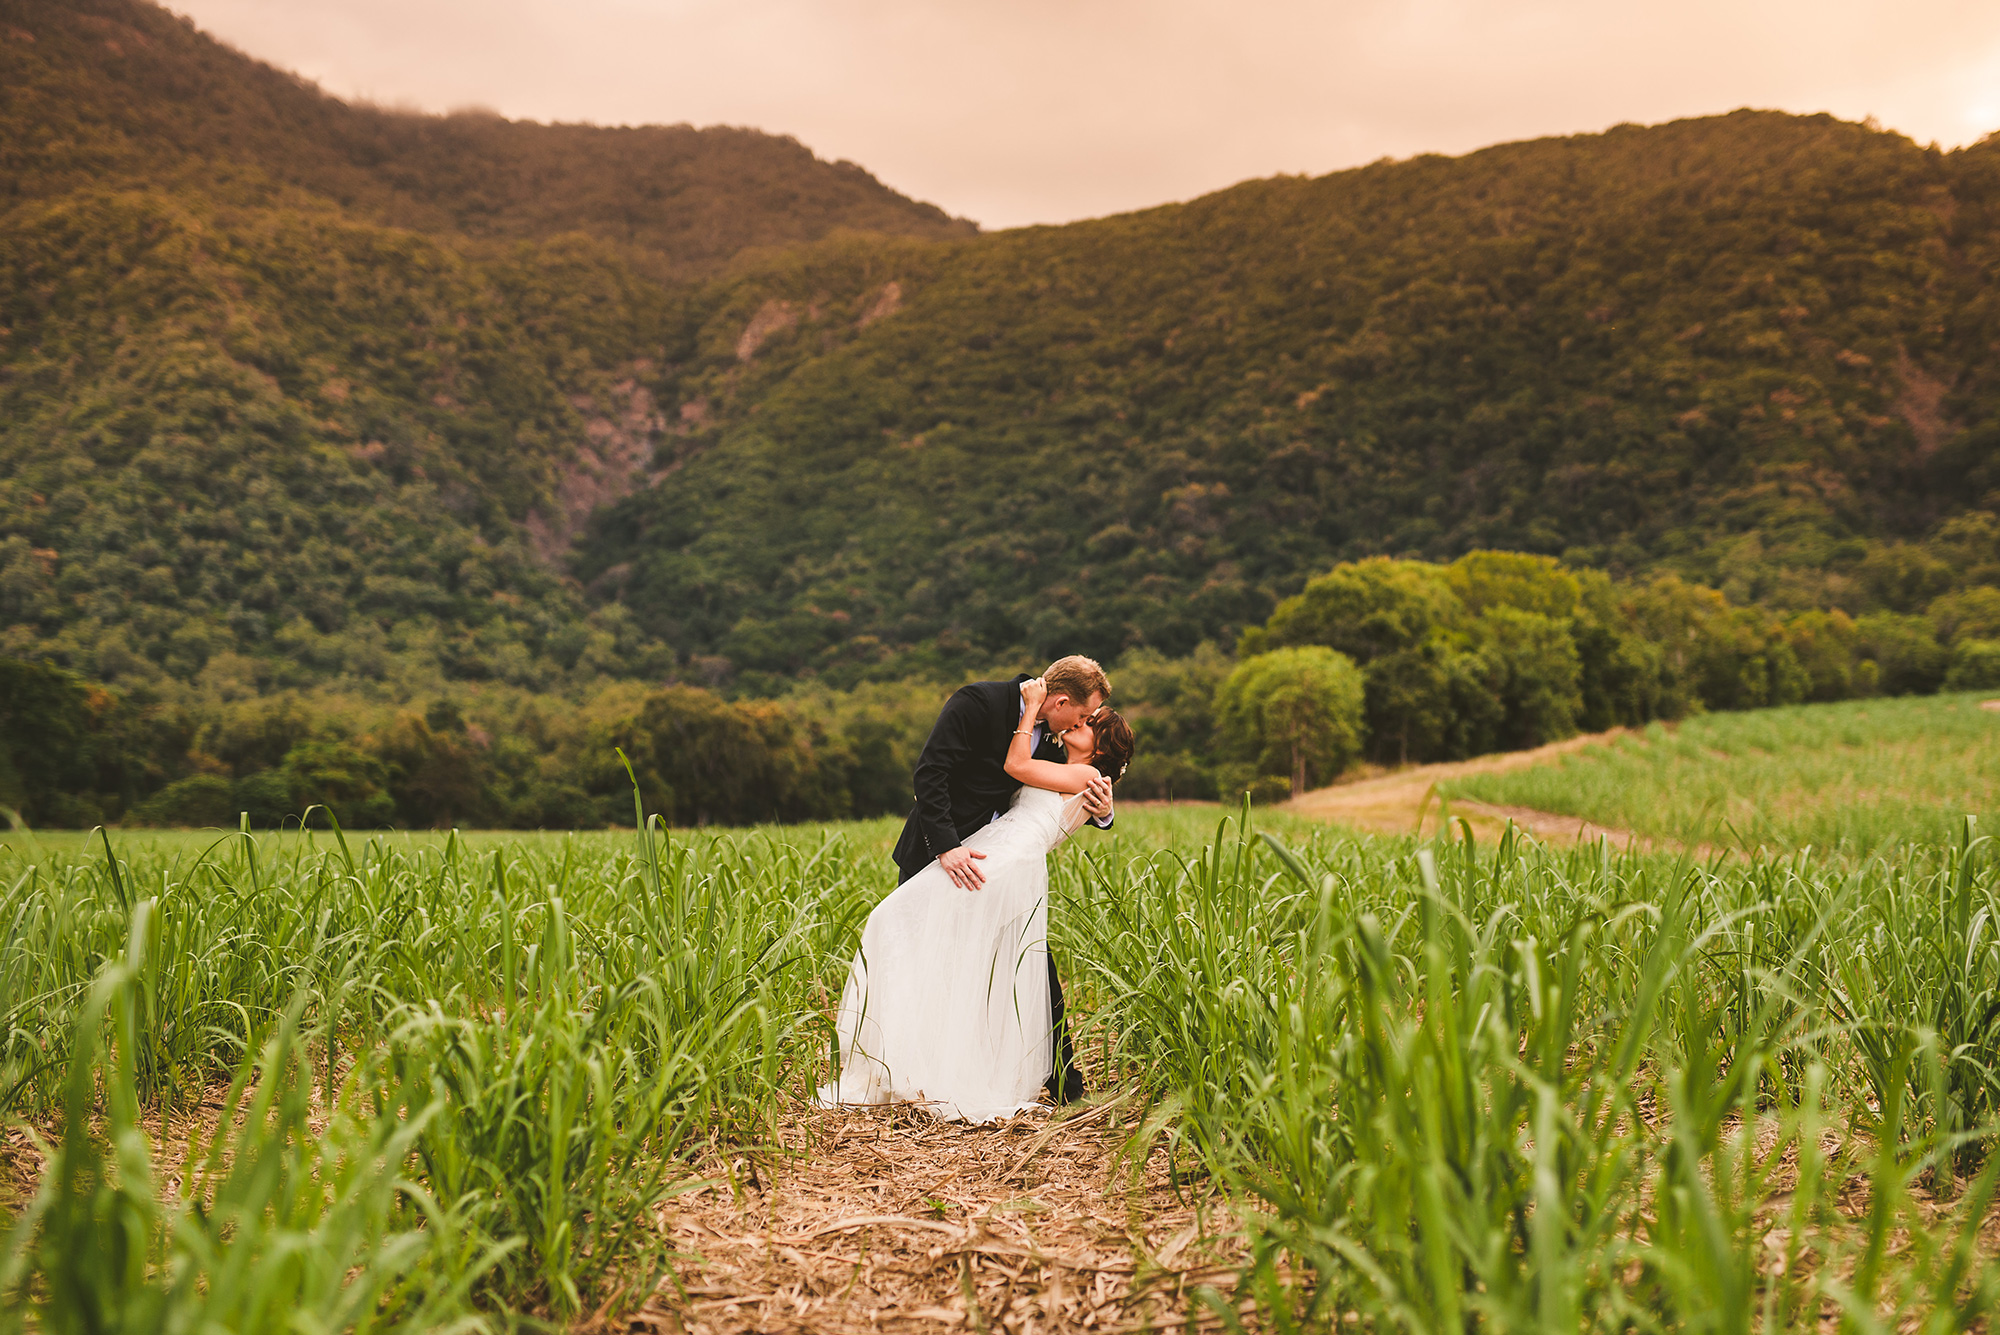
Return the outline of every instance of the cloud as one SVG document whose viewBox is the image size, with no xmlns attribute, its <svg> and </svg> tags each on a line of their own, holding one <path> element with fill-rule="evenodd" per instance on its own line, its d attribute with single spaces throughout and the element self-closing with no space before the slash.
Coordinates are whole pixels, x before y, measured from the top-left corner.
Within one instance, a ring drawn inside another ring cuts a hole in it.
<svg viewBox="0 0 2000 1335">
<path fill-rule="evenodd" d="M 1284 172 L 1317 174 L 1389 156 L 1466 151 L 1495 142 L 1758 106 L 1877 119 L 1918 139 L 1955 147 L 2000 127 L 2000 6 L 1936 0 L 1890 5 L 1849 0 L 1698 0 L 1676 5 L 1616 5 L 1597 0 L 1356 0 L 1352 3 L 1191 0 L 333 0 L 179 0 L 199 25 L 253 54 L 316 79 L 331 92 L 440 111 L 470 104 L 538 120 L 741 124 L 795 136 L 825 157 L 856 160 L 896 188 L 992 226 L 1065 221 L 1190 197 L 1250 177 Z"/>
</svg>

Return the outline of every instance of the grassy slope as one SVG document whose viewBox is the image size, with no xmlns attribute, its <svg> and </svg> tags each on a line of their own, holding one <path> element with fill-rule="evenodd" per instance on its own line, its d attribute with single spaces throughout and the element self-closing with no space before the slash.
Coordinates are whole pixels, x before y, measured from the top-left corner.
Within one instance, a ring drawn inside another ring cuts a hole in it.
<svg viewBox="0 0 2000 1335">
<path fill-rule="evenodd" d="M 1452 780 L 1441 787 L 1447 794 L 1561 814 L 1690 844 L 1867 849 L 1903 843 L 1943 843 L 1959 838 L 1961 817 L 1973 814 L 1988 833 L 2000 827 L 2000 712 L 1981 709 L 1982 694 L 1960 694 L 1811 705 L 1691 718 L 1670 731 L 1661 724 L 1532 768 Z"/>
</svg>

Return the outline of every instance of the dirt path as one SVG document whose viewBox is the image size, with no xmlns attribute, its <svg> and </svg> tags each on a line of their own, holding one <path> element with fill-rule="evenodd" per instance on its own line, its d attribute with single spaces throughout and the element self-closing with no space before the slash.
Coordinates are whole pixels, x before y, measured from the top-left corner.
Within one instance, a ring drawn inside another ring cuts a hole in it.
<svg viewBox="0 0 2000 1335">
<path fill-rule="evenodd" d="M 789 1153 L 774 1160 L 725 1166 L 734 1182 L 674 1201 L 665 1222 L 685 1260 L 628 1327 L 694 1333 L 970 1330 L 1020 1333 L 1183 1329 L 1195 1287 L 1208 1284 L 1227 1294 L 1235 1283 L 1234 1256 L 1205 1251 L 1191 1198 L 1176 1198 L 1163 1151 L 1152 1154 L 1136 1180 L 1118 1155 L 1135 1128 L 1130 1104 L 1114 1099 L 1059 1118 L 1051 1111 L 985 1129 L 942 1124 L 915 1113 L 795 1110 L 786 1116 L 781 1135 Z"/>
<path fill-rule="evenodd" d="M 578 1335 L 626 1331 L 705 1335 L 739 1332 L 981 1332 L 985 1335 L 1060 1335 L 1067 1332 L 1217 1332 L 1222 1321 L 1193 1300 L 1198 1286 L 1233 1292 L 1239 1253 L 1232 1242 L 1202 1240 L 1230 1227 L 1210 1191 L 1183 1178 L 1177 1194 L 1164 1151 L 1156 1148 L 1136 1175 L 1121 1155 L 1138 1126 L 1134 1101 L 1113 1095 L 1076 1108 L 1042 1110 L 992 1127 L 964 1127 L 907 1111 L 823 1111 L 795 1105 L 782 1117 L 775 1151 L 697 1167 L 718 1184 L 669 1200 L 659 1219 L 679 1256 L 669 1277 L 643 1306 L 611 1320 L 603 1311 L 575 1325 Z M 24 1130 L 0 1138 L 0 1202 L 18 1210 L 47 1166 Z M 171 1125 L 147 1118 L 156 1170 L 185 1159 L 189 1135 L 212 1133 L 220 1092 Z"/>
<path fill-rule="evenodd" d="M 1614 739 L 1627 731 L 1623 728 L 1576 737 L 1526 751 L 1494 754 L 1465 761 L 1410 767 L 1377 777 L 1315 790 L 1283 805 L 1280 810 L 1381 834 L 1434 834 L 1443 809 L 1431 790 L 1440 782 L 1480 774 L 1507 772 L 1532 766 Z M 1492 805 L 1458 798 L 1449 803 L 1452 818 L 1466 817 L 1482 837 L 1497 837 L 1509 821 L 1550 843 L 1594 842 L 1603 837 L 1619 848 L 1678 850 L 1679 845 L 1573 817 L 1518 807 Z"/>
</svg>

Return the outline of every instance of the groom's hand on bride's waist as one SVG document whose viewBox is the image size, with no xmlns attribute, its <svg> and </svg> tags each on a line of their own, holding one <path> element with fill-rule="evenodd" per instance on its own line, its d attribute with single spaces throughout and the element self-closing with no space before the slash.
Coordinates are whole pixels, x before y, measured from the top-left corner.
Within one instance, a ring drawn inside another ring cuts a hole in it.
<svg viewBox="0 0 2000 1335">
<path fill-rule="evenodd" d="M 976 864 L 976 860 L 986 858 L 985 853 L 960 846 L 948 851 L 939 857 L 938 861 L 952 881 L 961 888 L 969 891 L 982 889 L 985 877 Z"/>
</svg>

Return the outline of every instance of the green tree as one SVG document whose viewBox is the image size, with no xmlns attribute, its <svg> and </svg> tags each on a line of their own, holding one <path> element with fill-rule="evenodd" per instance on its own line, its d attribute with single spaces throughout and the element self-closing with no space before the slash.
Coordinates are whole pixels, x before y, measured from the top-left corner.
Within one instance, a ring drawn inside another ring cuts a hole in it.
<svg viewBox="0 0 2000 1335">
<path fill-rule="evenodd" d="M 1154 649 L 1136 649 L 1123 656 L 1111 670 L 1115 704 L 1133 728 L 1138 750 L 1120 788 L 1121 795 L 1136 799 L 1213 799 L 1218 793 L 1213 767 L 1216 695 L 1234 665 L 1214 644 L 1202 644 L 1192 654 L 1172 659 Z"/>
<path fill-rule="evenodd" d="M 1566 620 L 1501 604 L 1486 609 L 1473 625 L 1472 640 L 1492 665 L 1498 678 L 1502 744 L 1505 749 L 1530 748 L 1573 734 L 1583 706 L 1580 659 Z"/>
<path fill-rule="evenodd" d="M 455 706 L 440 700 L 430 706 L 424 719 L 406 713 L 384 730 L 365 739 L 366 749 L 384 765 L 386 785 L 400 821 L 415 828 L 446 828 L 456 825 L 487 825 L 500 810 L 492 792 L 491 748 L 474 743 Z"/>
<path fill-rule="evenodd" d="M 1879 611 L 1860 618 L 1855 622 L 1859 651 L 1874 669 L 1875 689 L 1886 695 L 1927 694 L 1941 687 L 1951 663 L 1951 651 L 1937 640 L 1936 629 L 1930 619 L 1921 615 Z"/>
<path fill-rule="evenodd" d="M 1449 750 L 1446 739 L 1451 732 L 1454 713 L 1452 693 L 1452 660 L 1462 653 L 1442 636 L 1433 636 L 1419 644 L 1376 656 L 1364 669 L 1365 716 L 1375 758 L 1386 763 L 1407 764 L 1444 758 Z"/>
<path fill-rule="evenodd" d="M 241 809 L 234 804 L 234 785 L 227 779 L 213 774 L 199 774 L 175 781 L 137 804 L 127 818 L 127 823 L 149 826 L 182 827 L 226 827 L 234 825 Z"/>
<path fill-rule="evenodd" d="M 1954 644 L 1963 638 L 2000 639 L 2000 587 L 1981 585 L 1960 590 L 1933 600 L 1926 612 L 1934 625 L 1939 639 L 1948 644 Z"/>
<path fill-rule="evenodd" d="M 366 829 L 393 826 L 398 815 L 393 797 L 388 790 L 388 775 L 381 761 L 348 742 L 329 740 L 301 742 L 287 753 L 280 770 L 291 797 L 292 812 L 301 812 L 313 805 L 325 806 L 345 829 Z"/>
<path fill-rule="evenodd" d="M 0 657 L 0 804 L 20 810 L 31 824 L 46 823 L 63 809 L 62 796 L 89 792 L 93 786 L 93 721 L 89 690 L 79 678 L 51 665 Z"/>
<path fill-rule="evenodd" d="M 2000 686 L 2000 640 L 1974 640 L 1967 638 L 1952 646 L 1952 664 L 1944 674 L 1944 689 L 1951 691 L 1989 691 Z"/>
<path fill-rule="evenodd" d="M 231 787 L 231 807 L 248 818 L 253 826 L 260 829 L 281 828 L 287 820 L 299 816 L 304 808 L 294 800 L 289 776 L 277 769 L 263 769 L 238 778 Z"/>
<path fill-rule="evenodd" d="M 932 723 L 951 689 L 934 681 L 863 682 L 844 692 L 815 683 L 795 689 L 782 702 L 795 718 L 807 721 L 807 733 L 812 739 L 827 814 L 863 817 L 907 814 L 913 802 L 912 782 L 915 765 Z"/>
<path fill-rule="evenodd" d="M 1578 660 L 1580 700 L 1579 726 L 1586 731 L 1599 731 L 1618 726 L 1633 726 L 1667 715 L 1668 697 L 1663 683 L 1664 655 L 1661 647 L 1617 625 L 1591 617 L 1581 617 L 1572 624 L 1571 634 Z"/>
<path fill-rule="evenodd" d="M 1806 698 L 1817 701 L 1834 701 L 1848 698 L 1856 693 L 1855 668 L 1857 660 L 1858 636 L 1854 621 L 1841 610 L 1822 611 L 1817 609 L 1795 614 L 1785 621 L 1785 634 L 1795 659 L 1810 684 Z"/>
<path fill-rule="evenodd" d="M 775 701 L 733 703 L 699 687 L 674 686 L 650 696 L 636 722 L 660 797 L 660 807 L 675 824 L 733 824 L 825 818 L 847 814 L 849 800 L 834 774 L 822 769 L 820 751 L 827 738 L 785 705 Z"/>
<path fill-rule="evenodd" d="M 1446 567 L 1446 580 L 1470 612 L 1477 614 L 1498 606 L 1537 614 L 1560 622 L 1575 614 L 1583 591 L 1578 575 L 1562 566 L 1554 557 L 1518 552 L 1479 550 L 1464 555 Z"/>
<path fill-rule="evenodd" d="M 1241 650 L 1247 657 L 1269 648 L 1314 644 L 1335 649 L 1358 664 L 1366 665 L 1379 655 L 1414 648 L 1438 629 L 1455 627 L 1464 621 L 1465 609 L 1445 568 L 1423 562 L 1377 558 L 1340 565 L 1307 581 L 1303 591 L 1279 604 L 1261 633 L 1247 636 Z"/>
<path fill-rule="evenodd" d="M 1919 544 L 1893 541 L 1873 547 L 1860 563 L 1857 573 L 1861 584 L 1875 604 L 1895 612 L 1910 613 L 1918 611 L 1951 588 L 1955 582 L 1953 570 L 1949 564 Z"/>
<path fill-rule="evenodd" d="M 1633 628 L 1663 650 L 1663 716 L 1675 717 L 1694 708 L 1737 709 L 1791 703 L 1806 699 L 1813 688 L 1813 679 L 1802 666 L 1775 615 L 1763 608 L 1733 606 L 1721 591 L 1693 584 L 1674 576 L 1661 576 L 1634 590 L 1628 601 Z"/>
<path fill-rule="evenodd" d="M 1242 662 L 1223 683 L 1217 698 L 1218 724 L 1231 747 L 1261 775 L 1288 774 L 1293 797 L 1338 775 L 1359 754 L 1364 738 L 1364 686 L 1361 674 L 1349 657 L 1321 645 L 1278 649 Z"/>
<path fill-rule="evenodd" d="M 1944 685 L 1947 690 L 1987 690 L 2000 688 L 2000 639 L 1980 639 L 1967 637 L 1959 640 L 1952 648 L 1950 662 Z"/>
</svg>

